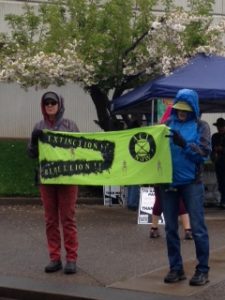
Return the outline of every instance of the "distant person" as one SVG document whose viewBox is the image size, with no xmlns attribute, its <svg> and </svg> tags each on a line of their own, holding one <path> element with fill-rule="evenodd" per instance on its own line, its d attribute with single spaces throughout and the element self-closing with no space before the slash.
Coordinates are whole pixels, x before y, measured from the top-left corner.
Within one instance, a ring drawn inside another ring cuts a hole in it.
<svg viewBox="0 0 225 300">
<path fill-rule="evenodd" d="M 149 237 L 152 238 L 159 238 L 160 234 L 158 226 L 159 220 L 161 218 L 162 212 L 162 207 L 160 201 L 159 194 L 157 188 L 155 188 L 155 201 L 152 212 L 152 222 L 150 226 L 150 230 Z M 191 240 L 193 239 L 192 234 L 189 217 L 187 212 L 184 206 L 182 199 L 180 199 L 179 210 L 179 216 L 181 220 L 183 226 L 184 232 L 184 239 L 187 240 Z"/>
<path fill-rule="evenodd" d="M 77 186 L 73 185 L 47 184 L 40 184 L 39 187 L 42 200 L 45 212 L 46 231 L 50 261 L 50 262 L 45 268 L 45 272 L 49 273 L 58 271 L 62 269 L 61 244 L 63 241 L 66 254 L 66 263 L 64 269 L 64 274 L 71 274 L 76 273 L 76 265 L 78 245 L 77 229 L 75 219 L 75 212 L 78 190 Z M 43 133 L 42 130 L 46 129 L 54 131 L 75 132 L 79 131 L 77 126 L 73 121 L 63 118 L 64 110 L 64 101 L 62 97 L 56 93 L 49 91 L 42 96 L 41 103 L 41 110 L 44 118 L 34 126 L 28 148 L 29 155 L 33 158 L 38 158 L 38 141 Z M 63 236 L 61 239 L 60 229 L 60 225 L 62 225 L 62 230 Z"/>
<path fill-rule="evenodd" d="M 209 126 L 205 121 L 201 121 L 200 118 L 198 99 L 198 95 L 194 90 L 186 89 L 180 89 L 175 97 L 169 122 L 171 140 L 170 144 L 172 160 L 172 168 L 173 172 L 171 184 L 164 184 L 160 185 L 160 199 L 162 202 L 165 225 L 167 248 L 170 269 L 164 280 L 165 283 L 174 283 L 186 279 L 185 273 L 183 267 L 183 260 L 181 254 L 179 233 L 178 232 L 178 217 L 180 198 L 182 198 L 186 209 L 189 214 L 193 238 L 195 245 L 197 263 L 193 277 L 190 279 L 189 284 L 195 286 L 205 285 L 208 281 L 209 263 L 209 240 L 207 228 L 204 219 L 204 187 L 202 182 L 201 175 L 203 164 L 210 154 L 211 148 L 211 139 Z"/>
<path fill-rule="evenodd" d="M 138 185 L 130 185 L 132 186 L 128 186 L 127 204 L 127 208 L 130 210 L 135 211 L 137 211 L 139 206 L 140 190 L 140 186 Z"/>
<path fill-rule="evenodd" d="M 214 163 L 216 176 L 218 185 L 218 189 L 221 195 L 220 200 L 219 206 L 221 209 L 225 209 L 225 120 L 222 118 L 218 118 L 216 122 L 217 123 L 212 124 L 217 127 L 217 132 L 212 135 L 212 146 L 211 159 L 213 163 Z"/>
</svg>

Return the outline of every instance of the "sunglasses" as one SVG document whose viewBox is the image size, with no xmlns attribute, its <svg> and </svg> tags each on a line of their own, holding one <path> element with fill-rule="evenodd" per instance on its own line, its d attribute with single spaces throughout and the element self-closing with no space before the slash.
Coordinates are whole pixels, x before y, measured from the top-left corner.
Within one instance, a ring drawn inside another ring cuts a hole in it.
<svg viewBox="0 0 225 300">
<path fill-rule="evenodd" d="M 44 105 L 47 106 L 51 105 L 54 106 L 57 104 L 58 104 L 58 102 L 54 100 L 49 100 L 45 102 Z"/>
</svg>

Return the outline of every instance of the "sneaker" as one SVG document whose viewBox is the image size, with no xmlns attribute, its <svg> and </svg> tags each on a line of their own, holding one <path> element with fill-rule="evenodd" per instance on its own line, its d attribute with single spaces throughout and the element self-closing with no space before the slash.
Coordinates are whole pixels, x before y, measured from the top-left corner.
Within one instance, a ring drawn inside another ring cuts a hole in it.
<svg viewBox="0 0 225 300">
<path fill-rule="evenodd" d="M 204 285 L 209 282 L 208 277 L 208 273 L 204 273 L 199 271 L 200 270 L 196 270 L 192 278 L 190 279 L 189 284 L 193 286 L 200 286 Z"/>
<path fill-rule="evenodd" d="M 167 283 L 173 283 L 183 280 L 187 279 L 186 278 L 185 274 L 183 270 L 170 270 L 169 272 L 164 279 L 164 282 Z"/>
<path fill-rule="evenodd" d="M 62 269 L 62 264 L 60 260 L 56 261 L 52 261 L 45 267 L 45 271 L 46 273 L 50 273 L 55 272 Z"/>
<path fill-rule="evenodd" d="M 76 267 L 76 262 L 74 261 L 67 261 L 67 262 L 64 268 L 64 274 L 73 274 L 77 272 Z"/>
<path fill-rule="evenodd" d="M 157 227 L 152 227 L 150 230 L 150 236 L 149 234 L 150 238 L 159 238 L 160 236 L 159 231 Z"/>
<path fill-rule="evenodd" d="M 184 239 L 187 240 L 192 240 L 193 238 L 191 229 L 185 229 L 185 234 Z"/>
</svg>

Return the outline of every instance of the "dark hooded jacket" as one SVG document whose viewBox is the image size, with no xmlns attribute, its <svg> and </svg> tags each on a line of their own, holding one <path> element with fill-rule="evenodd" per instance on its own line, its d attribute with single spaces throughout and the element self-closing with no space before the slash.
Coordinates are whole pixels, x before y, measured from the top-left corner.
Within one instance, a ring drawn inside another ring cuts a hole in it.
<svg viewBox="0 0 225 300">
<path fill-rule="evenodd" d="M 173 186 L 187 184 L 201 180 L 201 172 L 204 162 L 208 157 L 210 153 L 211 149 L 211 138 L 209 125 L 204 121 L 200 120 L 199 106 L 198 101 L 198 96 L 196 92 L 192 90 L 187 89 L 183 89 L 178 92 L 176 97 L 174 101 L 174 104 L 180 101 L 185 102 L 192 108 L 192 112 L 188 112 L 188 116 L 185 122 L 180 121 L 178 118 L 176 109 L 172 109 L 170 117 L 167 124 L 170 128 L 179 132 L 186 141 L 186 146 L 183 148 L 174 144 L 171 138 L 171 150 L 173 170 Z"/>
<path fill-rule="evenodd" d="M 33 130 L 38 129 L 42 129 L 40 130 L 46 129 L 54 131 L 74 132 L 78 132 L 79 130 L 76 124 L 72 121 L 68 119 L 64 119 L 63 117 L 65 109 L 64 106 L 64 100 L 62 96 L 54 92 L 47 92 L 42 96 L 41 103 L 41 109 L 43 116 L 43 120 L 35 124 Z M 48 116 L 46 113 L 44 105 L 44 100 L 47 93 L 53 93 L 57 100 L 58 98 L 58 113 L 57 111 L 55 122 L 53 123 L 49 120 Z M 35 158 L 38 156 L 38 152 L 37 145 L 33 145 L 30 139 L 28 146 L 28 152 L 29 156 Z"/>
</svg>

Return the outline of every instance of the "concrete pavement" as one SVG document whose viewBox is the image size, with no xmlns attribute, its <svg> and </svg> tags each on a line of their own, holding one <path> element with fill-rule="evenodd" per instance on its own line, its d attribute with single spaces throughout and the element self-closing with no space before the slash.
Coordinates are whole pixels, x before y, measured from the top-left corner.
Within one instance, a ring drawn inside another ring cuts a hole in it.
<svg viewBox="0 0 225 300">
<path fill-rule="evenodd" d="M 173 285 L 163 284 L 163 278 L 168 270 L 164 229 L 161 225 L 161 237 L 157 239 L 149 239 L 149 225 L 137 225 L 137 213 L 129 211 L 121 206 L 107 207 L 100 205 L 78 205 L 77 214 L 79 241 L 78 274 L 72 275 L 64 275 L 62 271 L 52 274 L 43 273 L 44 266 L 49 262 L 45 237 L 43 210 L 41 204 L 28 204 L 0 205 L 0 235 L 1 239 L 0 248 L 1 263 L 0 268 L 0 297 L 4 296 L 25 299 L 29 292 L 38 299 L 48 295 L 47 299 L 57 299 L 57 295 L 62 299 L 144 299 L 156 299 L 160 300 L 167 299 L 225 299 L 224 293 L 225 283 L 225 211 L 214 208 L 206 208 L 205 213 L 210 236 L 211 252 L 210 264 L 211 268 L 209 284 L 203 287 L 190 287 L 187 280 Z M 188 279 L 193 274 L 195 257 L 193 241 L 186 241 L 182 240 L 182 252 Z M 181 238 L 183 233 L 181 228 Z"/>
</svg>

